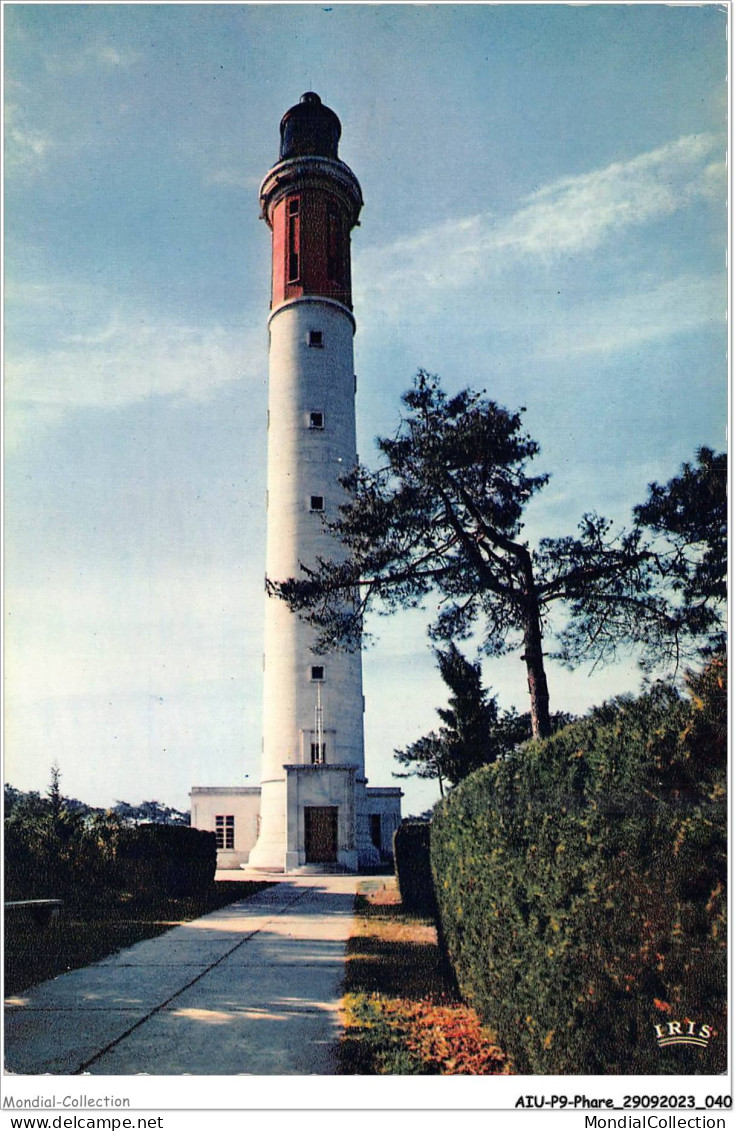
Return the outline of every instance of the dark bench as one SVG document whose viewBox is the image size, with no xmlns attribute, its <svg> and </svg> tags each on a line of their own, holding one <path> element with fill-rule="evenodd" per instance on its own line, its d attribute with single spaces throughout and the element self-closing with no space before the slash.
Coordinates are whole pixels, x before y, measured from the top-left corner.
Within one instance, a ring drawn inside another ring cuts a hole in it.
<svg viewBox="0 0 735 1131">
<path fill-rule="evenodd" d="M 8 901 L 3 904 L 6 914 L 10 912 L 16 915 L 28 915 L 38 926 L 47 926 L 52 922 L 58 919 L 63 903 L 61 899 L 39 899 L 33 900 Z"/>
</svg>

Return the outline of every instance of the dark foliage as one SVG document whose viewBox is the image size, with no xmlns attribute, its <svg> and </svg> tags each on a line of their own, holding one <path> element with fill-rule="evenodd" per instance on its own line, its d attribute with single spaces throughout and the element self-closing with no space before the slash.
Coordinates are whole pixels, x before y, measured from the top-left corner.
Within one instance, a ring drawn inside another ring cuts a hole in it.
<svg viewBox="0 0 735 1131">
<path fill-rule="evenodd" d="M 444 725 L 401 750 L 395 750 L 396 759 L 406 772 L 394 772 L 393 776 L 399 778 L 412 776 L 438 780 L 441 796 L 444 796 L 444 783 L 454 786 L 482 766 L 490 764 L 507 755 L 532 736 L 531 713 L 519 715 L 515 710 L 500 711 L 495 697 L 483 687 L 480 663 L 469 661 L 453 642 L 446 650 L 435 650 L 443 680 L 452 693 L 447 707 L 436 709 Z M 551 733 L 572 722 L 574 715 L 558 712 L 550 716 Z"/>
<path fill-rule="evenodd" d="M 207 879 L 202 879 L 210 866 L 211 849 L 207 849 L 205 867 L 201 835 L 214 838 L 214 834 L 201 834 L 186 827 L 154 824 L 128 825 L 116 812 L 96 809 L 62 795 L 58 768 L 54 765 L 47 797 L 35 792 L 25 793 L 5 785 L 5 890 L 7 899 L 61 898 L 75 907 L 89 902 L 114 904 L 124 893 L 135 897 L 147 890 L 161 891 L 168 882 L 171 895 L 197 892 L 213 879 L 214 867 Z M 164 857 L 170 851 L 174 858 L 168 861 Z"/>
<path fill-rule="evenodd" d="M 727 453 L 716 454 L 704 446 L 697 451 L 697 465 L 683 464 L 679 474 L 663 486 L 654 482 L 649 485 L 649 497 L 645 503 L 635 508 L 636 521 L 659 536 L 662 555 L 666 557 L 666 576 L 679 601 L 677 609 L 683 633 L 700 640 L 705 652 L 716 650 L 723 645 L 725 604 L 727 593 Z"/>
<path fill-rule="evenodd" d="M 408 769 L 408 774 L 395 773 L 397 777 L 413 775 L 438 779 L 442 796 L 444 781 L 454 785 L 480 766 L 493 762 L 505 751 L 499 727 L 499 713 L 496 696 L 491 697 L 482 685 L 480 664 L 470 662 L 452 642 L 447 650 L 435 649 L 441 677 L 451 692 L 448 707 L 436 710 L 444 724 L 437 733 L 433 732 L 402 750 L 395 751 L 397 762 Z"/>
<path fill-rule="evenodd" d="M 398 827 L 394 835 L 394 858 L 396 875 L 402 903 L 406 909 L 431 915 L 435 910 L 435 900 L 430 858 L 430 825 L 427 821 L 407 820 Z"/>
<path fill-rule="evenodd" d="M 60 898 L 73 902 L 87 894 L 105 887 L 105 877 L 113 866 L 116 845 L 121 826 L 117 819 L 61 796 L 58 770 L 54 766 L 48 797 L 43 797 L 37 792 L 23 793 L 10 786 L 5 787 L 5 890 L 7 899 Z"/>
<path fill-rule="evenodd" d="M 111 811 L 127 823 L 152 823 L 172 825 L 189 825 L 191 815 L 187 812 L 183 812 L 162 804 L 156 800 L 142 801 L 139 805 L 132 805 L 123 801 L 117 801 Z"/>
<path fill-rule="evenodd" d="M 624 698 L 605 705 L 546 741 L 532 743 L 522 754 L 477 772 L 437 806 L 432 824 L 431 855 L 442 930 L 464 997 L 493 1028 L 520 1073 L 604 1074 L 719 1073 L 726 1067 L 726 804 L 726 682 L 724 658 L 715 657 L 701 676 L 691 678 L 688 700 L 661 684 L 638 699 Z M 716 1034 L 706 1048 L 683 1045 L 658 1048 L 654 1026 L 685 1019 L 711 1026 Z"/>
<path fill-rule="evenodd" d="M 119 842 L 117 854 L 118 880 L 122 888 L 137 895 L 166 893 L 174 899 L 203 892 L 213 883 L 216 866 L 216 833 L 180 826 L 150 824 L 124 830 Z"/>
</svg>

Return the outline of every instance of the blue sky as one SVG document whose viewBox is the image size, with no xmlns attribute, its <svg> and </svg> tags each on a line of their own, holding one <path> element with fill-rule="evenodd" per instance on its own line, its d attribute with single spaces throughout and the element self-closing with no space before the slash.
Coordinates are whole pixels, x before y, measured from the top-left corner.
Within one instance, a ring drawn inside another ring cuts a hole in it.
<svg viewBox="0 0 735 1131">
<path fill-rule="evenodd" d="M 440 374 L 449 390 L 472 384 L 507 406 L 527 405 L 527 427 L 543 448 L 536 464 L 553 478 L 529 511 L 528 537 L 571 532 L 582 513 L 594 509 L 624 523 L 652 479 L 667 480 L 701 444 L 724 447 L 726 421 L 726 15 L 720 6 L 644 5 L 40 5 L 4 5 L 6 86 L 6 777 L 20 788 L 45 788 L 55 758 L 67 792 L 96 804 L 153 797 L 186 808 L 190 785 L 256 783 L 259 777 L 269 240 L 257 206 L 258 183 L 277 157 L 279 119 L 306 89 L 315 89 L 343 120 L 341 154 L 361 181 L 366 204 L 353 240 L 359 449 L 369 463 L 375 437 L 396 427 L 400 395 L 419 366 Z M 433 727 L 444 692 L 426 643 L 424 614 L 374 624 L 379 642 L 365 655 L 367 769 L 372 784 L 391 784 L 392 752 Z M 639 684 L 633 660 L 594 674 L 549 670 L 553 709 L 577 710 Z M 503 705 L 526 709 L 523 664 L 513 655 L 484 668 Z M 406 783 L 406 811 L 419 811 L 435 799 L 435 787 Z"/>
</svg>

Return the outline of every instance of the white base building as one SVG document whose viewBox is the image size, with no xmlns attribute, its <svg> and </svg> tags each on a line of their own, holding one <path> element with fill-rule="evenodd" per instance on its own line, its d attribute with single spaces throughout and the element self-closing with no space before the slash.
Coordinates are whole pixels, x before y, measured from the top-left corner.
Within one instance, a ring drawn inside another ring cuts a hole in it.
<svg viewBox="0 0 735 1131">
<path fill-rule="evenodd" d="M 334 815 L 324 824 L 330 834 L 319 840 L 319 818 L 314 822 L 311 808 L 337 810 L 337 826 L 339 822 L 340 796 L 305 766 L 285 767 L 296 772 L 287 776 L 289 838 L 282 866 L 274 866 L 273 871 L 319 870 L 359 871 L 355 852 L 339 850 L 339 827 L 336 832 L 336 847 L 333 827 Z M 194 787 L 191 791 L 191 822 L 193 827 L 214 831 L 218 840 L 217 869 L 237 869 L 247 866 L 258 836 L 261 798 L 260 787 Z M 393 856 L 393 835 L 401 820 L 401 790 L 397 788 L 366 788 L 364 818 L 374 850 L 369 864 L 391 863 Z M 342 776 L 343 814 L 351 811 L 350 773 Z"/>
</svg>

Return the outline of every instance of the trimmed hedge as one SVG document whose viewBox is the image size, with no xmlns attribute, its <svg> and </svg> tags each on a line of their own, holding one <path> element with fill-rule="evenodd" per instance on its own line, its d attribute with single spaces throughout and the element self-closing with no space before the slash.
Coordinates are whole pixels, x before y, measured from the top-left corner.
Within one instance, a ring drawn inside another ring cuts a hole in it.
<svg viewBox="0 0 735 1131">
<path fill-rule="evenodd" d="M 127 827 L 114 823 L 99 822 L 90 827 L 67 816 L 54 827 L 48 815 L 41 814 L 35 822 L 29 818 L 23 825 L 10 821 L 5 826 L 5 887 L 7 899 L 58 897 L 74 905 L 115 903 L 121 895 L 181 897 L 203 893 L 213 882 L 216 866 L 216 834 L 181 826 L 155 824 Z"/>
<path fill-rule="evenodd" d="M 117 849 L 118 884 L 134 895 L 147 894 L 164 894 L 174 898 L 202 893 L 213 882 L 216 868 L 216 837 L 214 833 L 184 826 L 150 824 L 124 830 Z"/>
<path fill-rule="evenodd" d="M 407 910 L 433 915 L 436 908 L 430 858 L 430 825 L 428 821 L 406 820 L 395 830 L 393 843 L 395 870 L 402 903 Z"/>
<path fill-rule="evenodd" d="M 690 686 L 690 700 L 681 700 L 674 690 L 659 685 L 639 699 L 623 698 L 601 708 L 547 740 L 530 744 L 514 757 L 474 773 L 436 808 L 431 833 L 431 858 L 442 930 L 462 994 L 494 1030 L 518 1072 L 538 1074 L 720 1073 L 726 1070 L 726 904 L 726 698 L 724 661 L 717 659 Z M 668 1021 L 708 1025 L 716 1034 L 705 1048 L 680 1043 L 659 1049 L 656 1028 L 665 1035 Z"/>
</svg>

